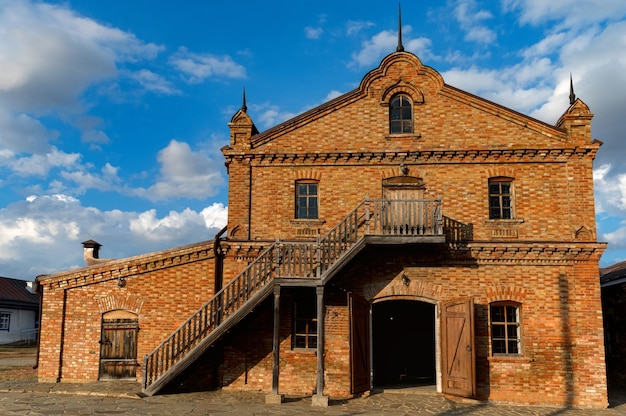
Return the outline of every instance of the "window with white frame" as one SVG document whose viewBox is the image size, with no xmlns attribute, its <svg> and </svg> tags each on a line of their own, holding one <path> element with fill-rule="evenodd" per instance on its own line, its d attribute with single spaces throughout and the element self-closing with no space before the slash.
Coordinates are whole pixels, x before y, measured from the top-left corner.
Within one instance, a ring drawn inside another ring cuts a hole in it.
<svg viewBox="0 0 626 416">
<path fill-rule="evenodd" d="M 11 314 L 7 312 L 0 312 L 0 330 L 9 331 L 10 329 L 10 320 Z"/>
</svg>

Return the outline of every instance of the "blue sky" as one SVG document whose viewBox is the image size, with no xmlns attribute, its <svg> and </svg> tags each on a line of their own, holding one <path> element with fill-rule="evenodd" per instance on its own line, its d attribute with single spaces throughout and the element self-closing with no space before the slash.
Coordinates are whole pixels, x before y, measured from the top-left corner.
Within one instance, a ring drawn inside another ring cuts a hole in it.
<svg viewBox="0 0 626 416">
<path fill-rule="evenodd" d="M 395 48 L 397 37 L 397 1 L 374 0 L 344 1 L 250 1 L 82 0 L 55 1 L 0 0 L 0 276 L 30 280 L 39 275 L 83 266 L 81 242 L 91 238 L 103 244 L 100 257 L 119 258 L 211 239 L 227 219 L 227 179 L 220 148 L 228 143 L 228 120 L 241 105 L 242 91 L 246 89 L 248 112 L 261 131 L 352 89 Z M 605 142 L 596 158 L 594 173 L 599 240 L 610 242 L 601 262 L 604 267 L 626 259 L 626 146 L 624 120 L 626 113 L 626 3 L 622 0 L 509 0 L 493 1 L 471 0 L 402 1 L 404 47 L 441 73 L 447 83 L 553 124 L 568 106 L 569 77 L 572 72 L 576 93 L 596 114 L 592 126 L 593 137 Z"/>
</svg>

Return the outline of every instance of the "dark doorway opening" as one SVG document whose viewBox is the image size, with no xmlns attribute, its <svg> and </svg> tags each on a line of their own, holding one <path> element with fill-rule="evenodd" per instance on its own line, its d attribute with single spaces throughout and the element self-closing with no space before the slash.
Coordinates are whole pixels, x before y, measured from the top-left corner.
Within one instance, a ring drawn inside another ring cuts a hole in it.
<svg viewBox="0 0 626 416">
<path fill-rule="evenodd" d="M 430 385 L 435 384 L 435 305 L 419 301 L 403 300 L 376 302 L 372 307 L 373 363 L 374 385 L 378 387 L 388 387 L 397 386 L 404 387 Z"/>
</svg>

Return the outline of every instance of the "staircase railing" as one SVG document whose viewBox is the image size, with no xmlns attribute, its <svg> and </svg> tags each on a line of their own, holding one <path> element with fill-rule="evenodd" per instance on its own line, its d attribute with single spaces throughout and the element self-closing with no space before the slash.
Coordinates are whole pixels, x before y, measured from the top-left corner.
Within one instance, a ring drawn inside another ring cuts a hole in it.
<svg viewBox="0 0 626 416">
<path fill-rule="evenodd" d="M 226 318 L 232 315 L 276 278 L 319 278 L 364 235 L 395 235 L 402 236 L 425 235 L 442 235 L 441 200 L 371 200 L 367 199 L 361 203 L 323 237 L 314 242 L 291 242 L 277 241 L 264 251 L 238 275 L 234 278 L 149 354 L 145 356 L 143 364 L 143 389 L 147 389 L 177 364 L 207 336 L 221 325 Z"/>
</svg>

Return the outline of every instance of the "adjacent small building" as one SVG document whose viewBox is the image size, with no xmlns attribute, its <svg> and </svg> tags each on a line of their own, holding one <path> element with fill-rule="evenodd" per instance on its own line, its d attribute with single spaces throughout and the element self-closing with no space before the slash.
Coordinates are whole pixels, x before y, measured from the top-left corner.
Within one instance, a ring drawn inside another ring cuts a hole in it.
<svg viewBox="0 0 626 416">
<path fill-rule="evenodd" d="M 328 397 L 349 397 L 387 386 L 431 385 L 439 393 L 494 401 L 603 408 L 608 405 L 598 261 L 606 246 L 596 241 L 592 165 L 601 143 L 591 137 L 591 110 L 572 93 L 560 119 L 553 126 L 446 84 L 441 74 L 404 49 L 400 38 L 398 48 L 362 78 L 358 88 L 261 133 L 243 105 L 230 121 L 230 143 L 222 149 L 229 175 L 228 224 L 213 240 L 125 259 L 87 262 L 88 267 L 36 278 L 44 298 L 38 378 L 42 381 L 92 381 L 109 378 L 131 378 L 142 382 L 145 393 L 216 388 L 267 391 L 269 401 L 280 402 L 283 394 L 313 395 L 313 404 L 327 405 Z M 85 249 L 89 258 L 100 245 L 92 240 Z"/>
<path fill-rule="evenodd" d="M 31 282 L 3 277 L 0 277 L 0 344 L 6 344 L 20 342 L 30 342 L 35 343 L 37 339 L 39 316 L 39 298 L 33 291 Z"/>
<path fill-rule="evenodd" d="M 606 353 L 607 374 L 609 385 L 616 386 L 626 386 L 626 356 L 624 353 L 626 350 L 626 262 L 619 262 L 609 267 L 601 269 L 601 287 L 604 322 Z"/>
</svg>

